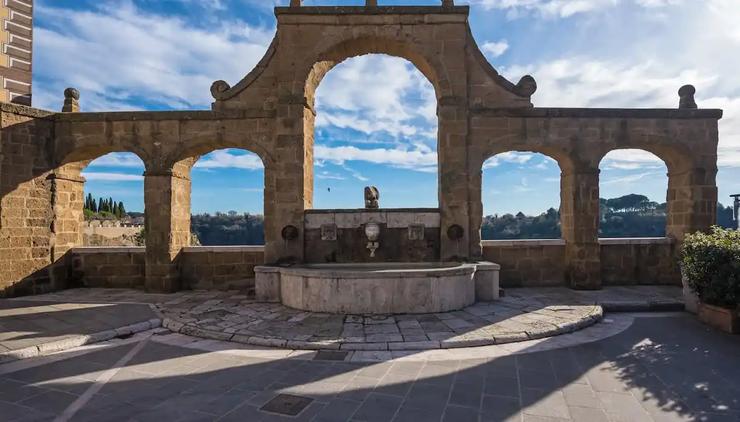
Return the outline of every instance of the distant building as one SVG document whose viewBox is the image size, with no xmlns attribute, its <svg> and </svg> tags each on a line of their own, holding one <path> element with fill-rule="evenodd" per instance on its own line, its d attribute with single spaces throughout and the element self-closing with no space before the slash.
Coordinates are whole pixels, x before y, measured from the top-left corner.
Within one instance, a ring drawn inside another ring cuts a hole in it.
<svg viewBox="0 0 740 422">
<path fill-rule="evenodd" d="M 31 106 L 32 88 L 32 51 L 33 29 L 33 0 L 0 0 L 0 19 L 2 23 L 0 30 L 0 101 L 27 105 Z"/>
</svg>

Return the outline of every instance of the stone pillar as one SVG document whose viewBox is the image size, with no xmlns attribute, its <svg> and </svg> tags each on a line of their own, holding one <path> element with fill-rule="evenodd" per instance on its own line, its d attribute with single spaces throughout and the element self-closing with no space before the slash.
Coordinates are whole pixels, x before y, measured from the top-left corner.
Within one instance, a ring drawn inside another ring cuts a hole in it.
<svg viewBox="0 0 740 422">
<path fill-rule="evenodd" d="M 147 290 L 161 292 L 173 292 L 179 289 L 179 279 L 178 258 L 182 248 L 190 245 L 190 203 L 191 183 L 189 169 L 166 171 L 146 171 L 145 176 L 145 210 L 146 256 L 145 283 Z"/>
<path fill-rule="evenodd" d="M 62 167 L 50 175 L 52 194 L 53 210 L 52 239 L 51 249 L 52 261 L 55 262 L 61 258 L 72 248 L 83 245 L 84 203 L 84 187 L 85 179 L 79 175 L 79 171 L 71 174 L 66 173 Z"/>
<path fill-rule="evenodd" d="M 442 261 L 459 260 L 466 260 L 470 258 L 470 252 L 469 248 L 471 233 L 480 227 L 470 227 L 470 213 L 468 189 L 470 184 L 470 175 L 468 169 L 467 143 L 468 133 L 468 109 L 455 98 L 440 98 L 438 106 L 439 128 L 438 144 L 439 186 L 439 198 L 441 218 L 441 246 L 440 257 Z"/>
<path fill-rule="evenodd" d="M 302 0 L 290 0 L 290 7 L 300 7 L 302 3 Z"/>
<path fill-rule="evenodd" d="M 562 235 L 566 243 L 566 265 L 567 271 L 566 278 L 573 289 L 601 289 L 601 274 L 600 251 L 598 240 L 599 208 L 599 170 L 595 168 L 577 168 L 574 170 L 564 171 L 561 178 L 561 223 Z"/>
<path fill-rule="evenodd" d="M 690 169 L 682 171 L 670 172 L 669 175 L 667 201 L 667 224 L 666 235 L 682 242 L 686 234 L 698 231 L 707 231 L 716 221 L 718 194 L 716 183 L 716 166 L 707 164 L 707 167 Z"/>
<path fill-rule="evenodd" d="M 442 0 L 442 6 L 448 8 L 452 8 L 454 5 L 454 0 Z"/>
</svg>

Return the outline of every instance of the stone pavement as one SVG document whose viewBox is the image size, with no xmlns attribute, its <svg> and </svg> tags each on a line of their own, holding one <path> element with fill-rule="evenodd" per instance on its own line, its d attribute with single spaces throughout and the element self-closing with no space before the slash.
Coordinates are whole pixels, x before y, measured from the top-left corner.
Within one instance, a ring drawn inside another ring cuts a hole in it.
<svg viewBox="0 0 740 422">
<path fill-rule="evenodd" d="M 667 308 L 681 308 L 680 289 L 673 287 L 642 286 L 638 287 L 615 287 L 597 291 L 575 291 L 563 288 L 532 288 L 508 289 L 506 297 L 492 303 L 478 303 L 461 311 L 433 314 L 377 316 L 339 315 L 298 311 L 278 304 L 259 303 L 249 296 L 235 292 L 202 291 L 182 292 L 170 295 L 154 294 L 122 289 L 77 289 L 41 296 L 48 299 L 61 300 L 65 298 L 98 303 L 134 302 L 155 304 L 164 318 L 163 325 L 172 331 L 200 337 L 248 344 L 292 349 L 365 350 L 377 351 L 396 350 L 420 350 L 480 346 L 509 343 L 553 336 L 574 331 L 596 323 L 603 316 L 602 305 L 609 308 L 633 310 L 653 310 Z"/>
<path fill-rule="evenodd" d="M 52 420 L 95 421 L 310 421 L 319 422 L 342 421 L 425 421 L 607 422 L 696 421 L 740 421 L 740 339 L 705 327 L 688 314 L 650 315 L 615 314 L 613 324 L 622 326 L 619 332 L 589 343 L 577 342 L 567 347 L 546 345 L 586 335 L 611 323 L 607 322 L 571 334 L 517 344 L 537 343 L 514 353 L 494 352 L 514 345 L 489 346 L 482 348 L 429 351 L 380 362 L 350 362 L 324 352 L 298 352 L 259 348 L 211 340 L 200 340 L 177 334 L 150 337 L 142 335 L 52 356 L 0 366 L 0 414 L 4 421 Z M 492 353 L 464 359 L 466 350 L 488 349 Z M 419 356 L 446 355 L 445 359 L 421 359 Z"/>
<path fill-rule="evenodd" d="M 78 303 L 73 300 L 57 302 L 41 301 L 31 298 L 22 300 L 0 300 L 0 362 L 30 357 L 73 347 L 92 342 L 107 340 L 115 337 L 149 329 L 162 323 L 149 305 L 144 304 Z"/>
</svg>

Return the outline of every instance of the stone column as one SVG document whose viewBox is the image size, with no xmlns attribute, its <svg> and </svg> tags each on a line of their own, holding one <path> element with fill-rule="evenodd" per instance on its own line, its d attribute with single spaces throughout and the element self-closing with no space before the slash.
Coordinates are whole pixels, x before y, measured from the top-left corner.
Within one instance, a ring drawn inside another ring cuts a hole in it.
<svg viewBox="0 0 740 422">
<path fill-rule="evenodd" d="M 718 194 L 716 183 L 717 166 L 709 165 L 704 168 L 695 168 L 682 171 L 669 172 L 669 176 L 667 200 L 667 221 L 666 234 L 680 242 L 684 239 L 686 234 L 698 231 L 707 231 L 716 221 Z"/>
<path fill-rule="evenodd" d="M 179 289 L 179 279 L 178 258 L 183 247 L 190 246 L 190 203 L 191 183 L 189 169 L 177 169 L 166 171 L 149 171 L 145 172 L 145 209 L 146 255 L 145 284 L 148 291 L 173 292 Z"/>
<path fill-rule="evenodd" d="M 440 257 L 442 261 L 469 259 L 471 254 L 469 249 L 471 233 L 480 227 L 470 227 L 470 213 L 468 189 L 471 181 L 468 169 L 467 143 L 468 139 L 468 111 L 464 104 L 464 98 L 444 97 L 439 100 L 438 109 L 439 124 L 438 149 L 439 181 L 439 199 L 441 218 L 441 246 Z"/>
<path fill-rule="evenodd" d="M 567 271 L 566 278 L 573 289 L 601 289 L 601 274 L 600 251 L 598 240 L 599 208 L 599 168 L 581 168 L 564 171 L 561 178 L 561 226 L 563 238 L 566 242 L 566 265 Z"/>
</svg>

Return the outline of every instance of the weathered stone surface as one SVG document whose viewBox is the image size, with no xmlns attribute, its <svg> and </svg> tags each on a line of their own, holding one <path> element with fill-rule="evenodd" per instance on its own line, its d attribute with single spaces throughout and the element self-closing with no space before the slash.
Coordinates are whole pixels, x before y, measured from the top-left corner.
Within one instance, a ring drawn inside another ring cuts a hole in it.
<svg viewBox="0 0 740 422">
<path fill-rule="evenodd" d="M 526 75 L 515 85 L 494 70 L 477 47 L 468 24 L 468 6 L 438 6 L 305 7 L 295 0 L 292 7 L 276 7 L 277 33 L 262 61 L 235 86 L 217 81 L 211 90 L 216 100 L 211 111 L 162 112 L 78 113 L 71 103 L 67 113 L 52 113 L 4 103 L 0 109 L 0 287 L 3 295 L 33 294 L 64 288 L 77 281 L 69 251 L 80 244 L 84 183 L 81 171 L 91 160 L 113 151 L 129 151 L 142 158 L 146 167 L 147 248 L 143 266 L 143 285 L 149 290 L 172 291 L 185 287 L 231 288 L 248 286 L 253 264 L 192 264 L 183 252 L 190 242 L 190 171 L 198 156 L 221 148 L 240 148 L 254 152 L 262 159 L 265 170 L 264 212 L 266 245 L 261 263 L 329 262 L 337 248 L 314 249 L 322 234 L 306 229 L 304 214 L 313 207 L 315 92 L 325 74 L 344 59 L 370 53 L 383 53 L 408 59 L 431 81 L 438 101 L 439 222 L 425 224 L 424 240 L 408 240 L 408 230 L 395 228 L 405 250 L 378 251 L 379 260 L 413 260 L 470 261 L 502 255 L 502 284 L 527 285 L 534 279 L 539 283 L 563 284 L 582 289 L 598 289 L 605 283 L 625 282 L 604 270 L 619 267 L 667 284 L 676 272 L 667 268 L 668 256 L 662 255 L 659 263 L 641 262 L 648 248 L 604 248 L 598 244 L 599 161 L 612 149 L 639 148 L 653 152 L 666 162 L 669 174 L 667 236 L 675 240 L 676 251 L 686 233 L 707 229 L 716 221 L 718 124 L 722 111 L 694 109 L 692 88 L 681 89 L 681 109 L 642 110 L 533 108 L 531 98 L 537 83 Z M 525 248 L 521 251 L 544 254 L 524 262 L 504 252 L 484 252 L 479 238 L 482 218 L 481 169 L 485 160 L 495 154 L 514 150 L 538 151 L 555 159 L 561 168 L 561 224 L 565 245 L 557 248 Z M 90 285 L 141 286 L 140 261 L 132 262 L 120 277 L 99 274 L 84 262 Z M 338 223 L 337 242 L 353 236 Z M 290 239 L 281 237 L 284 227 L 292 227 Z M 351 240 L 349 251 L 359 248 L 359 240 Z M 347 261 L 366 259 L 358 252 Z"/>
</svg>

